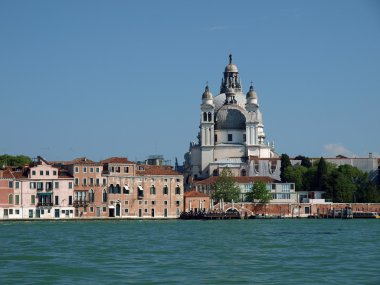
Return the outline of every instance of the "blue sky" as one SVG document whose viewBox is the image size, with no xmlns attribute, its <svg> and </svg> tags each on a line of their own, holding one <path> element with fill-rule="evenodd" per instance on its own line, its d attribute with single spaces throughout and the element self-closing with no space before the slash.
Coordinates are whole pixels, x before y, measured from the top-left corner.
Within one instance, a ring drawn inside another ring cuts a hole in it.
<svg viewBox="0 0 380 285">
<path fill-rule="evenodd" d="M 0 3 L 0 106 L 2 121 L 0 140 L 0 153 L 42 155 L 50 160 L 65 160 L 84 155 L 96 161 L 111 156 L 126 156 L 132 160 L 143 160 L 150 154 L 162 154 L 173 162 L 176 156 L 181 163 L 191 141 L 196 140 L 199 124 L 199 107 L 206 80 L 213 94 L 217 94 L 223 71 L 231 52 L 239 69 L 245 93 L 253 80 L 258 95 L 268 141 L 275 141 L 277 152 L 291 155 L 332 156 L 338 153 L 355 156 L 367 156 L 370 151 L 379 156 L 380 56 L 380 1 L 323 0 L 319 1 L 54 1 L 2 1 Z"/>
</svg>

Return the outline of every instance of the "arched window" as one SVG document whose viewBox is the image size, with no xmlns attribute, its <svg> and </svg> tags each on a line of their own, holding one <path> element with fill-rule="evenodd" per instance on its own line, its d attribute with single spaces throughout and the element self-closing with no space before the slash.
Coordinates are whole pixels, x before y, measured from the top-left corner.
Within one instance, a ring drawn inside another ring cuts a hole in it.
<svg viewBox="0 0 380 285">
<path fill-rule="evenodd" d="M 210 111 L 208 114 L 208 121 L 211 122 L 212 120 L 212 116 Z"/>
<path fill-rule="evenodd" d="M 94 190 L 92 189 L 90 189 L 89 194 L 89 202 L 92 203 L 94 202 Z"/>
<path fill-rule="evenodd" d="M 9 194 L 8 200 L 8 204 L 13 204 L 13 194 Z"/>
<path fill-rule="evenodd" d="M 109 187 L 109 191 L 107 192 L 111 193 L 114 193 L 114 187 L 112 183 Z"/>
<path fill-rule="evenodd" d="M 243 169 L 241 171 L 241 176 L 246 176 L 246 171 L 247 170 Z"/>
<path fill-rule="evenodd" d="M 102 198 L 103 202 L 107 202 L 107 193 L 105 189 L 104 188 Z"/>
<path fill-rule="evenodd" d="M 207 114 L 205 111 L 203 114 L 203 121 L 207 121 Z"/>
<path fill-rule="evenodd" d="M 166 184 L 163 189 L 163 194 L 166 195 L 168 194 L 168 187 Z"/>
<path fill-rule="evenodd" d="M 177 185 L 175 189 L 175 193 L 176 195 L 180 195 L 181 194 L 181 190 L 179 185 Z"/>
<path fill-rule="evenodd" d="M 218 176 L 218 171 L 219 170 L 215 169 L 213 171 L 213 176 Z"/>
<path fill-rule="evenodd" d="M 121 194 L 121 189 L 119 184 L 118 183 L 115 187 L 115 192 L 113 193 Z"/>
</svg>

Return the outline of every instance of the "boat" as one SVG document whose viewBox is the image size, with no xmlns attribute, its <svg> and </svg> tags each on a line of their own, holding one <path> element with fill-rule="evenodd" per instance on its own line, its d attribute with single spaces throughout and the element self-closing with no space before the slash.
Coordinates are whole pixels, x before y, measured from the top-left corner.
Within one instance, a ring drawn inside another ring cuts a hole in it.
<svg viewBox="0 0 380 285">
<path fill-rule="evenodd" d="M 353 218 L 376 218 L 380 219 L 380 217 L 379 213 L 375 212 L 353 212 Z"/>
</svg>

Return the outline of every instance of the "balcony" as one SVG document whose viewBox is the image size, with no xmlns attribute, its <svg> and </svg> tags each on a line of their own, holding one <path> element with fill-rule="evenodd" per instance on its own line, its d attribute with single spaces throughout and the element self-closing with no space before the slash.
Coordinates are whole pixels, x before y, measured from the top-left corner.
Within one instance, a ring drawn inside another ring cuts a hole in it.
<svg viewBox="0 0 380 285">
<path fill-rule="evenodd" d="M 89 200 L 85 199 L 80 199 L 78 200 L 74 200 L 73 202 L 73 206 L 76 207 L 87 207 L 89 203 Z"/>
<path fill-rule="evenodd" d="M 53 203 L 49 202 L 38 202 L 37 205 L 37 207 L 52 207 L 53 205 Z"/>
</svg>

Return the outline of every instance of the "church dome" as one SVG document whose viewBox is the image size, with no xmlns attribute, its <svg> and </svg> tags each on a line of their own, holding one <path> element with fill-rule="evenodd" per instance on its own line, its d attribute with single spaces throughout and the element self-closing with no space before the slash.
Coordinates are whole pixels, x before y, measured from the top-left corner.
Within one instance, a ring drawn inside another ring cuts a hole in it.
<svg viewBox="0 0 380 285">
<path fill-rule="evenodd" d="M 246 119 L 244 115 L 240 109 L 239 111 L 239 107 L 233 107 L 229 105 L 225 105 L 217 112 L 216 117 L 215 129 L 218 130 L 225 130 L 230 129 L 245 130 L 246 126 L 245 127 Z"/>
<path fill-rule="evenodd" d="M 251 84 L 250 89 L 247 93 L 246 95 L 246 99 L 257 99 L 257 95 L 255 91 L 254 90 L 253 86 Z"/>
<path fill-rule="evenodd" d="M 231 63 L 229 64 L 225 67 L 225 72 L 229 73 L 230 72 L 234 73 L 238 73 L 238 69 L 236 65 Z"/>
<path fill-rule="evenodd" d="M 213 99 L 213 95 L 212 94 L 209 90 L 209 87 L 207 86 L 206 85 L 204 93 L 202 95 L 202 99 Z"/>
</svg>

